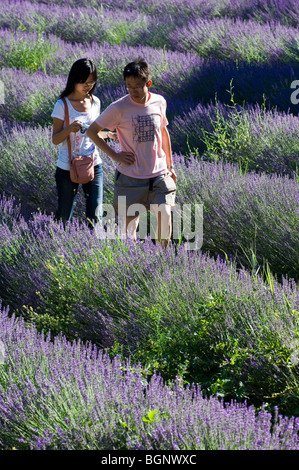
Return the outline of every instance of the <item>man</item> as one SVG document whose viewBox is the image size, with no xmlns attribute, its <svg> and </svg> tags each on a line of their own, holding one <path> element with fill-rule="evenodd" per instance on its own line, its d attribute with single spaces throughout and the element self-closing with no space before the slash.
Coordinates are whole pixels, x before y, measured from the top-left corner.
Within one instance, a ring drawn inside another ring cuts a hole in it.
<svg viewBox="0 0 299 470">
<path fill-rule="evenodd" d="M 166 101 L 161 95 L 150 93 L 149 89 L 152 84 L 149 66 L 143 59 L 138 59 L 126 65 L 123 72 L 128 94 L 111 104 L 106 109 L 93 123 L 88 129 L 87 134 L 99 148 L 117 163 L 115 178 L 114 199 L 114 208 L 118 210 L 119 196 L 126 196 L 126 234 L 135 239 L 139 220 L 139 213 L 130 214 L 130 208 L 134 204 L 141 204 L 147 209 L 155 210 L 158 220 L 158 238 L 165 248 L 168 244 L 171 236 L 171 207 L 175 205 L 176 183 L 176 175 L 173 167 L 170 136 L 167 129 L 166 106 Z M 105 142 L 100 133 L 103 129 L 116 130 L 119 142 L 122 150 L 118 153 Z"/>
</svg>

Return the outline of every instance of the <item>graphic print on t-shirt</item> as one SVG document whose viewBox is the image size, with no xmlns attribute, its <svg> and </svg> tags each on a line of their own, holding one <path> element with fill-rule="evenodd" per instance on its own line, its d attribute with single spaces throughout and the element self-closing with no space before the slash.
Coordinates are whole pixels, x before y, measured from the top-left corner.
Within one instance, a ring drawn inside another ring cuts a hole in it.
<svg viewBox="0 0 299 470">
<path fill-rule="evenodd" d="M 74 142 L 74 149 L 73 154 L 76 155 L 89 155 L 95 151 L 95 144 L 91 141 L 89 137 L 87 137 L 85 132 L 83 133 L 79 131 L 75 133 Z M 80 122 L 88 128 L 92 122 L 92 121 L 85 118 L 85 120 L 82 116 Z"/>
<path fill-rule="evenodd" d="M 159 125 L 159 117 L 154 114 L 150 114 L 143 116 L 136 116 L 132 117 L 133 137 L 134 142 L 153 142 L 155 135 L 155 130 Z"/>
</svg>

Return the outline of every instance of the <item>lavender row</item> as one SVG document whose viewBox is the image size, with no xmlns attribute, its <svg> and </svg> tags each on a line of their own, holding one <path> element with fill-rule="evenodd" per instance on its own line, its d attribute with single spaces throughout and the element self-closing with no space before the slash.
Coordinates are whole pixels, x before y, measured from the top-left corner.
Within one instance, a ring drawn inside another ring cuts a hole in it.
<svg viewBox="0 0 299 470">
<path fill-rule="evenodd" d="M 147 46 L 116 45 L 111 46 L 106 42 L 102 45 L 92 41 L 85 45 L 79 43 L 71 44 L 52 34 L 48 35 L 42 35 L 35 32 L 19 31 L 14 32 L 5 28 L 0 28 L 0 34 L 1 52 L 0 63 L 3 68 L 17 68 L 29 72 L 41 70 L 50 75 L 60 75 L 66 77 L 73 62 L 79 57 L 87 56 L 96 61 L 100 83 L 114 85 L 122 84 L 122 69 L 127 62 L 138 56 L 144 56 L 152 66 L 154 78 L 158 77 L 168 70 L 175 71 L 177 75 L 182 74 L 181 80 L 188 76 L 194 67 L 202 67 L 205 61 L 199 58 L 195 53 L 168 51 L 164 48 L 155 48 Z"/>
<path fill-rule="evenodd" d="M 141 13 L 163 17 L 167 14 L 173 19 L 179 17 L 185 20 L 193 16 L 205 18 L 222 17 L 241 17 L 245 19 L 253 19 L 259 22 L 266 23 L 272 21 L 276 21 L 282 24 L 297 27 L 299 23 L 299 18 L 298 5 L 296 0 L 277 0 L 274 2 L 270 0 L 254 0 L 249 3 L 245 0 L 226 0 L 225 2 L 217 0 L 208 1 L 208 3 L 203 0 L 193 0 L 186 2 L 183 0 L 139 0 L 132 5 L 131 0 L 122 1 L 118 0 L 107 0 L 103 1 L 95 0 L 51 0 L 50 5 L 41 4 L 38 0 L 26 1 L 14 0 L 10 2 L 6 1 L 2 2 L 3 8 L 2 18 L 8 20 L 10 14 L 18 15 L 20 11 L 30 10 L 34 19 L 35 13 L 47 15 L 48 10 L 53 11 L 63 6 L 66 12 L 68 6 L 72 8 L 74 13 L 83 8 L 89 9 L 90 13 L 94 15 L 97 10 L 103 9 L 108 10 L 122 9 L 128 11 L 136 10 Z"/>
<path fill-rule="evenodd" d="M 173 148 L 180 153 L 186 153 L 190 152 L 207 160 L 222 160 L 239 164 L 241 168 L 251 171 L 282 174 L 295 177 L 298 169 L 298 157 L 299 151 L 297 138 L 299 130 L 297 116 L 290 113 L 279 112 L 274 109 L 268 110 L 263 106 L 255 105 L 239 106 L 234 103 L 229 106 L 217 102 L 206 106 L 199 104 L 194 108 L 174 118 L 170 126 Z"/>
<path fill-rule="evenodd" d="M 257 266 L 261 267 L 267 259 L 272 271 L 278 275 L 285 274 L 298 279 L 299 267 L 299 193 L 297 180 L 270 174 L 242 173 L 238 165 L 228 164 L 206 163 L 192 157 L 187 162 L 187 169 L 183 165 L 184 158 L 180 157 L 182 164 L 178 165 L 179 171 L 180 190 L 178 199 L 183 202 L 198 203 L 202 202 L 204 206 L 204 247 L 215 253 L 224 252 L 233 255 L 246 266 L 254 254 L 257 258 Z"/>
<path fill-rule="evenodd" d="M 199 383 L 206 394 L 245 400 L 259 407 L 265 401 L 271 406 L 277 405 L 289 415 L 297 413 L 298 391 L 298 371 L 299 291 L 295 282 L 284 279 L 280 285 L 268 272 L 268 279 L 263 281 L 257 273 L 251 273 L 219 258 L 214 259 L 201 252 L 188 252 L 183 244 L 179 247 L 171 246 L 166 254 L 149 240 L 135 244 L 115 239 L 107 239 L 104 232 L 91 233 L 84 224 L 75 222 L 65 230 L 48 216 L 37 214 L 27 222 L 20 216 L 20 208 L 13 208 L 13 200 L 1 199 L 1 252 L 0 294 L 7 305 L 36 325 L 39 331 L 51 329 L 51 337 L 63 332 L 68 339 L 81 338 L 124 357 L 129 355 L 146 367 L 152 375 L 155 369 L 169 381 L 178 373 L 185 382 Z"/>
<path fill-rule="evenodd" d="M 119 9 L 115 10 L 103 9 L 102 7 L 94 8 L 82 8 L 74 9 L 69 6 L 64 6 L 40 4 L 35 4 L 27 1 L 25 2 L 2 2 L 0 12 L 0 25 L 5 28 L 27 30 L 34 32 L 38 31 L 46 34 L 53 33 L 67 41 L 84 43 L 88 44 L 93 41 L 101 43 L 105 41 L 112 43 L 129 42 L 138 43 L 142 36 L 142 31 L 147 28 L 150 20 L 146 15 L 133 11 Z"/>
<path fill-rule="evenodd" d="M 268 260 L 272 270 L 279 275 L 287 274 L 291 277 L 297 277 L 299 270 L 298 254 L 299 250 L 298 228 L 299 220 L 299 201 L 298 184 L 295 179 L 284 176 L 242 172 L 238 164 L 211 163 L 203 161 L 196 156 L 185 157 L 174 155 L 178 177 L 177 204 L 204 204 L 204 240 L 203 247 L 216 253 L 225 252 L 233 256 L 237 254 L 239 260 L 248 267 L 248 257 L 252 251 L 256 254 L 259 266 L 263 266 L 264 260 Z M 51 128 L 25 128 L 14 126 L 9 130 L 9 125 L 2 124 L 0 149 L 2 154 L 0 178 L 1 191 L 16 197 L 29 212 L 40 210 L 48 213 L 55 212 L 56 204 L 56 193 L 54 181 L 54 173 L 58 150 L 51 143 Z M 103 155 L 105 202 L 112 202 L 114 165 L 109 158 Z M 252 140 L 250 145 L 263 145 L 263 137 L 270 139 L 268 146 L 276 144 L 271 138 L 272 134 L 270 131 L 261 135 L 260 140 Z M 272 120 L 273 116 L 268 117 L 268 130 L 275 125 L 284 131 L 284 120 Z M 82 194 L 76 215 L 81 216 L 84 200 Z M 279 164 L 279 153 L 277 153 L 277 164 Z M 252 132 L 254 136 L 254 123 Z"/>
<path fill-rule="evenodd" d="M 167 46 L 174 50 L 181 51 L 195 51 L 198 55 L 212 59 L 231 60 L 254 62 L 279 61 L 284 62 L 295 61 L 298 56 L 298 29 L 281 25 L 275 23 L 261 24 L 251 20 L 244 21 L 240 18 L 203 19 L 193 19 L 183 27 L 176 28 L 171 34 Z"/>
<path fill-rule="evenodd" d="M 6 310 L 2 308 L 0 313 L 1 337 L 6 352 L 5 363 L 0 365 L 1 390 L 0 395 L 0 441 L 2 449 L 63 450 L 95 449 L 166 450 L 207 450 L 212 449 L 295 450 L 299 448 L 297 432 L 299 428 L 298 419 L 283 417 L 277 413 L 272 426 L 271 414 L 262 410 L 257 413 L 253 407 L 232 403 L 225 405 L 217 399 L 204 399 L 198 387 L 192 386 L 184 389 L 179 380 L 166 386 L 159 376 L 154 376 L 147 383 L 140 367 L 127 362 L 123 363 L 117 358 L 112 361 L 102 352 L 91 346 L 78 342 L 71 344 L 61 337 L 51 342 L 32 327 L 28 328 L 21 319 L 9 318 Z"/>
<path fill-rule="evenodd" d="M 97 93 L 101 100 L 104 108 L 113 100 L 119 98 L 126 92 L 121 75 L 122 64 L 142 54 L 153 65 L 154 79 L 153 90 L 162 94 L 167 98 L 169 120 L 194 108 L 200 103 L 207 105 L 217 97 L 220 102 L 230 104 L 229 90 L 232 79 L 236 103 L 258 103 L 262 105 L 265 100 L 267 108 L 275 106 L 281 111 L 289 111 L 296 115 L 298 105 L 291 103 L 291 83 L 296 80 L 299 72 L 299 66 L 290 67 L 282 64 L 254 66 L 249 64 L 238 65 L 225 62 L 204 60 L 191 54 L 161 51 L 150 48 L 109 48 L 106 56 L 98 47 L 89 51 L 99 68 L 100 81 Z M 13 121 L 23 121 L 43 125 L 50 123 L 50 116 L 55 102 L 65 83 L 68 68 L 75 58 L 86 56 L 87 50 L 76 46 L 58 49 L 61 60 L 52 60 L 36 71 L 26 71 L 3 67 L 0 74 L 4 86 L 5 102 L 0 107 L 0 117 Z M 54 63 L 53 73 L 59 64 L 60 74 L 50 75 L 50 69 Z M 39 63 L 34 53 L 29 65 Z M 23 60 L 20 55 L 19 64 Z M 118 58 L 122 56 L 123 63 Z"/>
<path fill-rule="evenodd" d="M 208 103 L 217 96 L 221 102 L 230 103 L 227 91 L 233 78 L 235 90 L 235 98 L 238 103 L 262 103 L 265 98 L 267 106 L 276 106 L 281 110 L 289 110 L 297 115 L 297 105 L 291 101 L 292 92 L 291 83 L 298 78 L 299 70 L 298 61 L 288 64 L 278 61 L 258 64 L 202 58 L 195 53 L 171 51 L 142 46 L 134 47 L 92 43 L 88 45 L 76 44 L 72 45 L 52 35 L 48 37 L 31 33 L 20 32 L 13 35 L 10 30 L 1 29 L 0 34 L 1 45 L 0 62 L 3 68 L 0 77 L 3 81 L 7 97 L 5 101 L 29 101 L 30 111 L 20 105 L 20 110 L 16 111 L 12 107 L 12 113 L 5 105 L 1 107 L 1 116 L 14 120 L 31 120 L 43 124 L 49 117 L 49 106 L 53 106 L 54 94 L 58 95 L 72 62 L 79 57 L 89 56 L 97 63 L 101 87 L 98 91 L 105 106 L 124 93 L 121 71 L 126 63 L 138 56 L 144 56 L 152 66 L 154 82 L 153 89 L 165 95 L 168 101 L 168 110 L 171 117 L 188 110 L 200 102 Z M 52 90 L 53 98 L 43 92 L 44 88 Z M 22 70 L 16 73 L 14 67 Z M 26 89 L 22 88 L 26 81 Z"/>
<path fill-rule="evenodd" d="M 277 21 L 287 25 L 298 26 L 299 22 L 299 18 L 298 3 L 294 0 L 275 0 L 275 2 L 268 0 L 251 0 L 249 5 L 247 0 L 224 0 L 226 1 L 214 0 L 207 2 L 203 0 L 191 0 L 187 2 L 183 0 L 162 0 L 161 2 L 156 0 L 140 0 L 134 4 L 138 9 L 153 14 L 165 14 L 166 10 L 172 15 L 179 13 L 185 18 L 189 18 L 193 15 L 208 18 L 223 16 L 224 17 L 240 17 L 248 19 L 252 18 L 259 22 Z M 122 2 L 118 0 L 107 0 L 103 2 L 103 6 L 115 8 L 130 8 L 131 4 L 129 0 Z M 76 7 L 81 0 L 69 0 L 69 3 Z M 99 4 L 99 0 L 94 0 L 95 5 Z"/>
<path fill-rule="evenodd" d="M 287 62 L 296 62 L 298 57 L 298 32 L 297 28 L 281 25 L 277 23 L 261 24 L 254 21 L 241 18 L 217 18 L 209 19 L 192 17 L 192 20 L 181 21 L 176 25 L 182 15 L 176 15 L 174 20 L 167 16 L 162 18 L 150 17 L 135 11 L 119 10 L 87 10 L 81 9 L 77 12 L 69 7 L 42 7 L 46 10 L 33 12 L 31 3 L 25 11 L 8 11 L 14 6 L 10 3 L 8 10 L 4 10 L 4 15 L 8 19 L 2 18 L 0 10 L 0 27 L 10 30 L 10 40 L 5 48 L 13 47 L 12 42 L 20 37 L 20 31 L 38 32 L 47 36 L 51 34 L 71 43 L 81 43 L 88 47 L 91 43 L 102 44 L 136 46 L 148 46 L 162 48 L 184 52 L 193 51 L 202 57 L 216 59 L 254 63 L 274 61 Z"/>
</svg>

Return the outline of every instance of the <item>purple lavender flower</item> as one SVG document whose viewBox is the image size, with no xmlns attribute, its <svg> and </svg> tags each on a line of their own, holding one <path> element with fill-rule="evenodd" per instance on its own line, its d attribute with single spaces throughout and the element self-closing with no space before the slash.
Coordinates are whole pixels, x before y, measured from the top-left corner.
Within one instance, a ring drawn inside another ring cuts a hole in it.
<svg viewBox="0 0 299 470">
<path fill-rule="evenodd" d="M 0 417 L 0 440 L 2 449 L 30 449 L 34 450 L 123 449 L 153 450 L 238 449 L 278 450 L 299 448 L 298 435 L 299 423 L 297 418 L 285 418 L 276 414 L 273 427 L 271 423 L 271 415 L 263 410 L 257 413 L 254 408 L 232 402 L 226 405 L 216 398 L 204 399 L 199 388 L 193 385 L 185 388 L 174 382 L 168 385 L 164 384 L 160 377 L 155 375 L 148 381 L 144 378 L 141 368 L 129 362 L 125 363 L 116 358 L 111 361 L 103 352 L 88 344 L 84 345 L 80 341 L 71 343 L 61 337 L 50 343 L 49 338 L 37 333 L 34 327 L 26 327 L 24 321 L 8 315 L 8 310 L 2 308 L 0 313 L 1 337 L 7 351 L 6 367 L 1 366 Z"/>
</svg>

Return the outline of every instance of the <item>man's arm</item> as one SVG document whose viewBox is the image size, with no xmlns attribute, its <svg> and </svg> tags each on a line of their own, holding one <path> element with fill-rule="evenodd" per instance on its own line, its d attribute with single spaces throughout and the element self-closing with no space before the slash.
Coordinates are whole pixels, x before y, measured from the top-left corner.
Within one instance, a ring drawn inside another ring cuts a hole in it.
<svg viewBox="0 0 299 470">
<path fill-rule="evenodd" d="M 134 155 L 130 152 L 123 151 L 119 152 L 115 152 L 105 141 L 100 133 L 101 133 L 102 129 L 95 121 L 89 127 L 86 132 L 87 135 L 95 144 L 97 146 L 113 160 L 126 166 L 128 166 L 134 163 L 135 159 Z"/>
<path fill-rule="evenodd" d="M 164 151 L 166 155 L 166 161 L 168 170 L 172 173 L 172 177 L 175 183 L 177 179 L 173 166 L 172 153 L 170 136 L 168 131 L 166 127 L 161 128 L 162 138 L 162 148 Z"/>
</svg>

